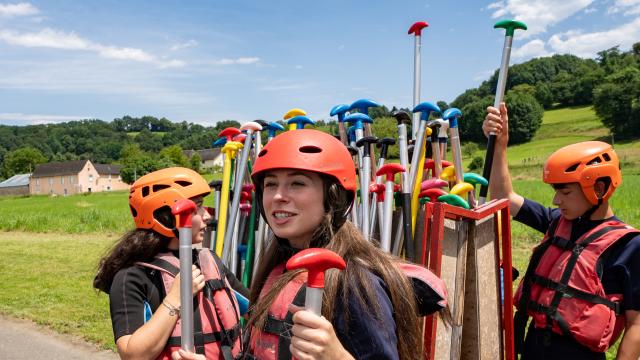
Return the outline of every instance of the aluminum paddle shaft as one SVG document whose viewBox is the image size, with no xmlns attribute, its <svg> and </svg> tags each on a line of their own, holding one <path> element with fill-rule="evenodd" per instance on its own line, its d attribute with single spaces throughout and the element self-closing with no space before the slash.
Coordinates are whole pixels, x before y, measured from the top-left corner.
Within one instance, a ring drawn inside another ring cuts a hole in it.
<svg viewBox="0 0 640 360">
<path fill-rule="evenodd" d="M 245 144 L 240 161 L 237 165 L 239 167 L 238 174 L 235 181 L 233 197 L 230 209 L 229 223 L 226 230 L 224 238 L 224 247 L 223 254 L 231 257 L 231 251 L 235 252 L 237 249 L 231 249 L 233 244 L 232 240 L 234 233 L 233 229 L 235 228 L 236 215 L 239 209 L 243 179 L 245 174 L 248 158 L 251 148 L 253 133 L 262 129 L 262 127 L 257 122 L 248 122 L 241 126 L 240 130 L 246 130 L 247 136 L 245 140 Z"/>
<path fill-rule="evenodd" d="M 495 24 L 493 28 L 503 28 L 506 30 L 504 43 L 495 96 L 494 103 L 494 107 L 498 108 L 503 100 L 505 91 L 513 36 L 516 29 L 526 30 L 527 26 L 522 22 L 511 20 L 504 20 Z M 490 133 L 488 140 L 483 171 L 483 176 L 489 183 L 490 179 L 492 166 L 495 147 L 496 133 Z M 479 205 L 484 204 L 486 200 L 488 191 L 488 185 L 486 186 L 481 186 L 479 200 Z"/>
<path fill-rule="evenodd" d="M 408 34 L 414 34 L 414 71 L 413 94 L 413 106 L 416 107 L 420 102 L 421 65 L 421 33 L 424 28 L 429 26 L 426 22 L 421 21 L 413 24 L 408 31 Z M 412 138 L 416 139 L 419 120 L 419 114 L 414 114 L 412 121 L 412 130 L 413 134 Z"/>
<path fill-rule="evenodd" d="M 180 271 L 180 283 L 181 315 L 181 348 L 188 351 L 194 351 L 194 322 L 193 299 L 193 292 L 192 288 L 193 284 L 192 273 L 192 227 L 191 220 L 193 215 L 197 208 L 194 202 L 188 199 L 181 199 L 173 204 L 171 208 L 179 231 L 179 249 Z"/>
</svg>

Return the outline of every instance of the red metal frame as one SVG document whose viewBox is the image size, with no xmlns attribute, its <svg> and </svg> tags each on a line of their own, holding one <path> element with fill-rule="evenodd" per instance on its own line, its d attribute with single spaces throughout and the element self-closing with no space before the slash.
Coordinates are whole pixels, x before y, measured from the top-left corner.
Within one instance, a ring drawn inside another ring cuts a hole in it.
<svg viewBox="0 0 640 360">
<path fill-rule="evenodd" d="M 502 253 L 499 259 L 504 269 L 503 274 L 504 303 L 502 307 L 503 335 L 504 354 L 506 360 L 511 360 L 515 359 L 513 336 L 513 312 L 511 236 L 509 202 L 506 198 L 492 201 L 474 209 L 469 210 L 444 203 L 427 203 L 424 216 L 425 229 L 422 240 L 422 252 L 421 263 L 426 266 L 437 276 L 441 276 L 442 243 L 444 238 L 444 218 L 459 220 L 464 218 L 476 221 L 500 212 L 501 220 L 499 225 L 496 220 L 496 241 L 500 241 Z M 434 359 L 435 353 L 436 326 L 437 322 L 434 315 L 427 317 L 425 322 L 424 341 L 425 353 L 428 359 Z M 427 250 L 427 241 L 431 242 Z M 497 227 L 500 226 L 500 233 Z"/>
</svg>

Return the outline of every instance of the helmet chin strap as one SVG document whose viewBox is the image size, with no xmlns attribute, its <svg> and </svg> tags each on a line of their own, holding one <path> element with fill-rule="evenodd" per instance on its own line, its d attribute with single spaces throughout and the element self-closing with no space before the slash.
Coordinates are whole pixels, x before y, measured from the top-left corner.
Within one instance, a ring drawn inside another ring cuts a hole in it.
<svg viewBox="0 0 640 360">
<path fill-rule="evenodd" d="M 598 202 L 597 205 L 594 205 L 579 217 L 580 220 L 586 220 L 584 221 L 590 220 L 591 216 L 599 209 L 603 202 L 603 200 L 602 198 L 598 198 Z"/>
</svg>

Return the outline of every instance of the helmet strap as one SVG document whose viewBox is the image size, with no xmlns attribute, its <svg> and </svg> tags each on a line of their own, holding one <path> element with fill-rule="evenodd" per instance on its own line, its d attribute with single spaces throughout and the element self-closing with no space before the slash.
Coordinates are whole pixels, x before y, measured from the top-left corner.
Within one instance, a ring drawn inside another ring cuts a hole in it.
<svg viewBox="0 0 640 360">
<path fill-rule="evenodd" d="M 579 217 L 582 219 L 586 220 L 590 220 L 590 217 L 599 209 L 603 202 L 603 200 L 602 198 L 598 198 L 598 203 L 595 205 L 594 205 L 583 214 Z"/>
</svg>

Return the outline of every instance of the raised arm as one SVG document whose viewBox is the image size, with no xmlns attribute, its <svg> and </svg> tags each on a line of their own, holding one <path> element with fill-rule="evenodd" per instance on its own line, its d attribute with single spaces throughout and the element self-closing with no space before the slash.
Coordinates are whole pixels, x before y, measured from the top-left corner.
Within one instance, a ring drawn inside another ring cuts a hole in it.
<svg viewBox="0 0 640 360">
<path fill-rule="evenodd" d="M 494 157 L 489 188 L 491 198 L 496 199 L 504 198 L 509 199 L 511 216 L 516 216 L 524 202 L 524 198 L 518 194 L 514 192 L 508 167 L 507 154 L 507 147 L 509 138 L 508 129 L 508 112 L 505 103 L 501 103 L 499 110 L 492 106 L 488 107 L 486 116 L 482 126 L 484 134 L 488 135 L 491 131 L 497 135 L 495 147 Z"/>
</svg>

